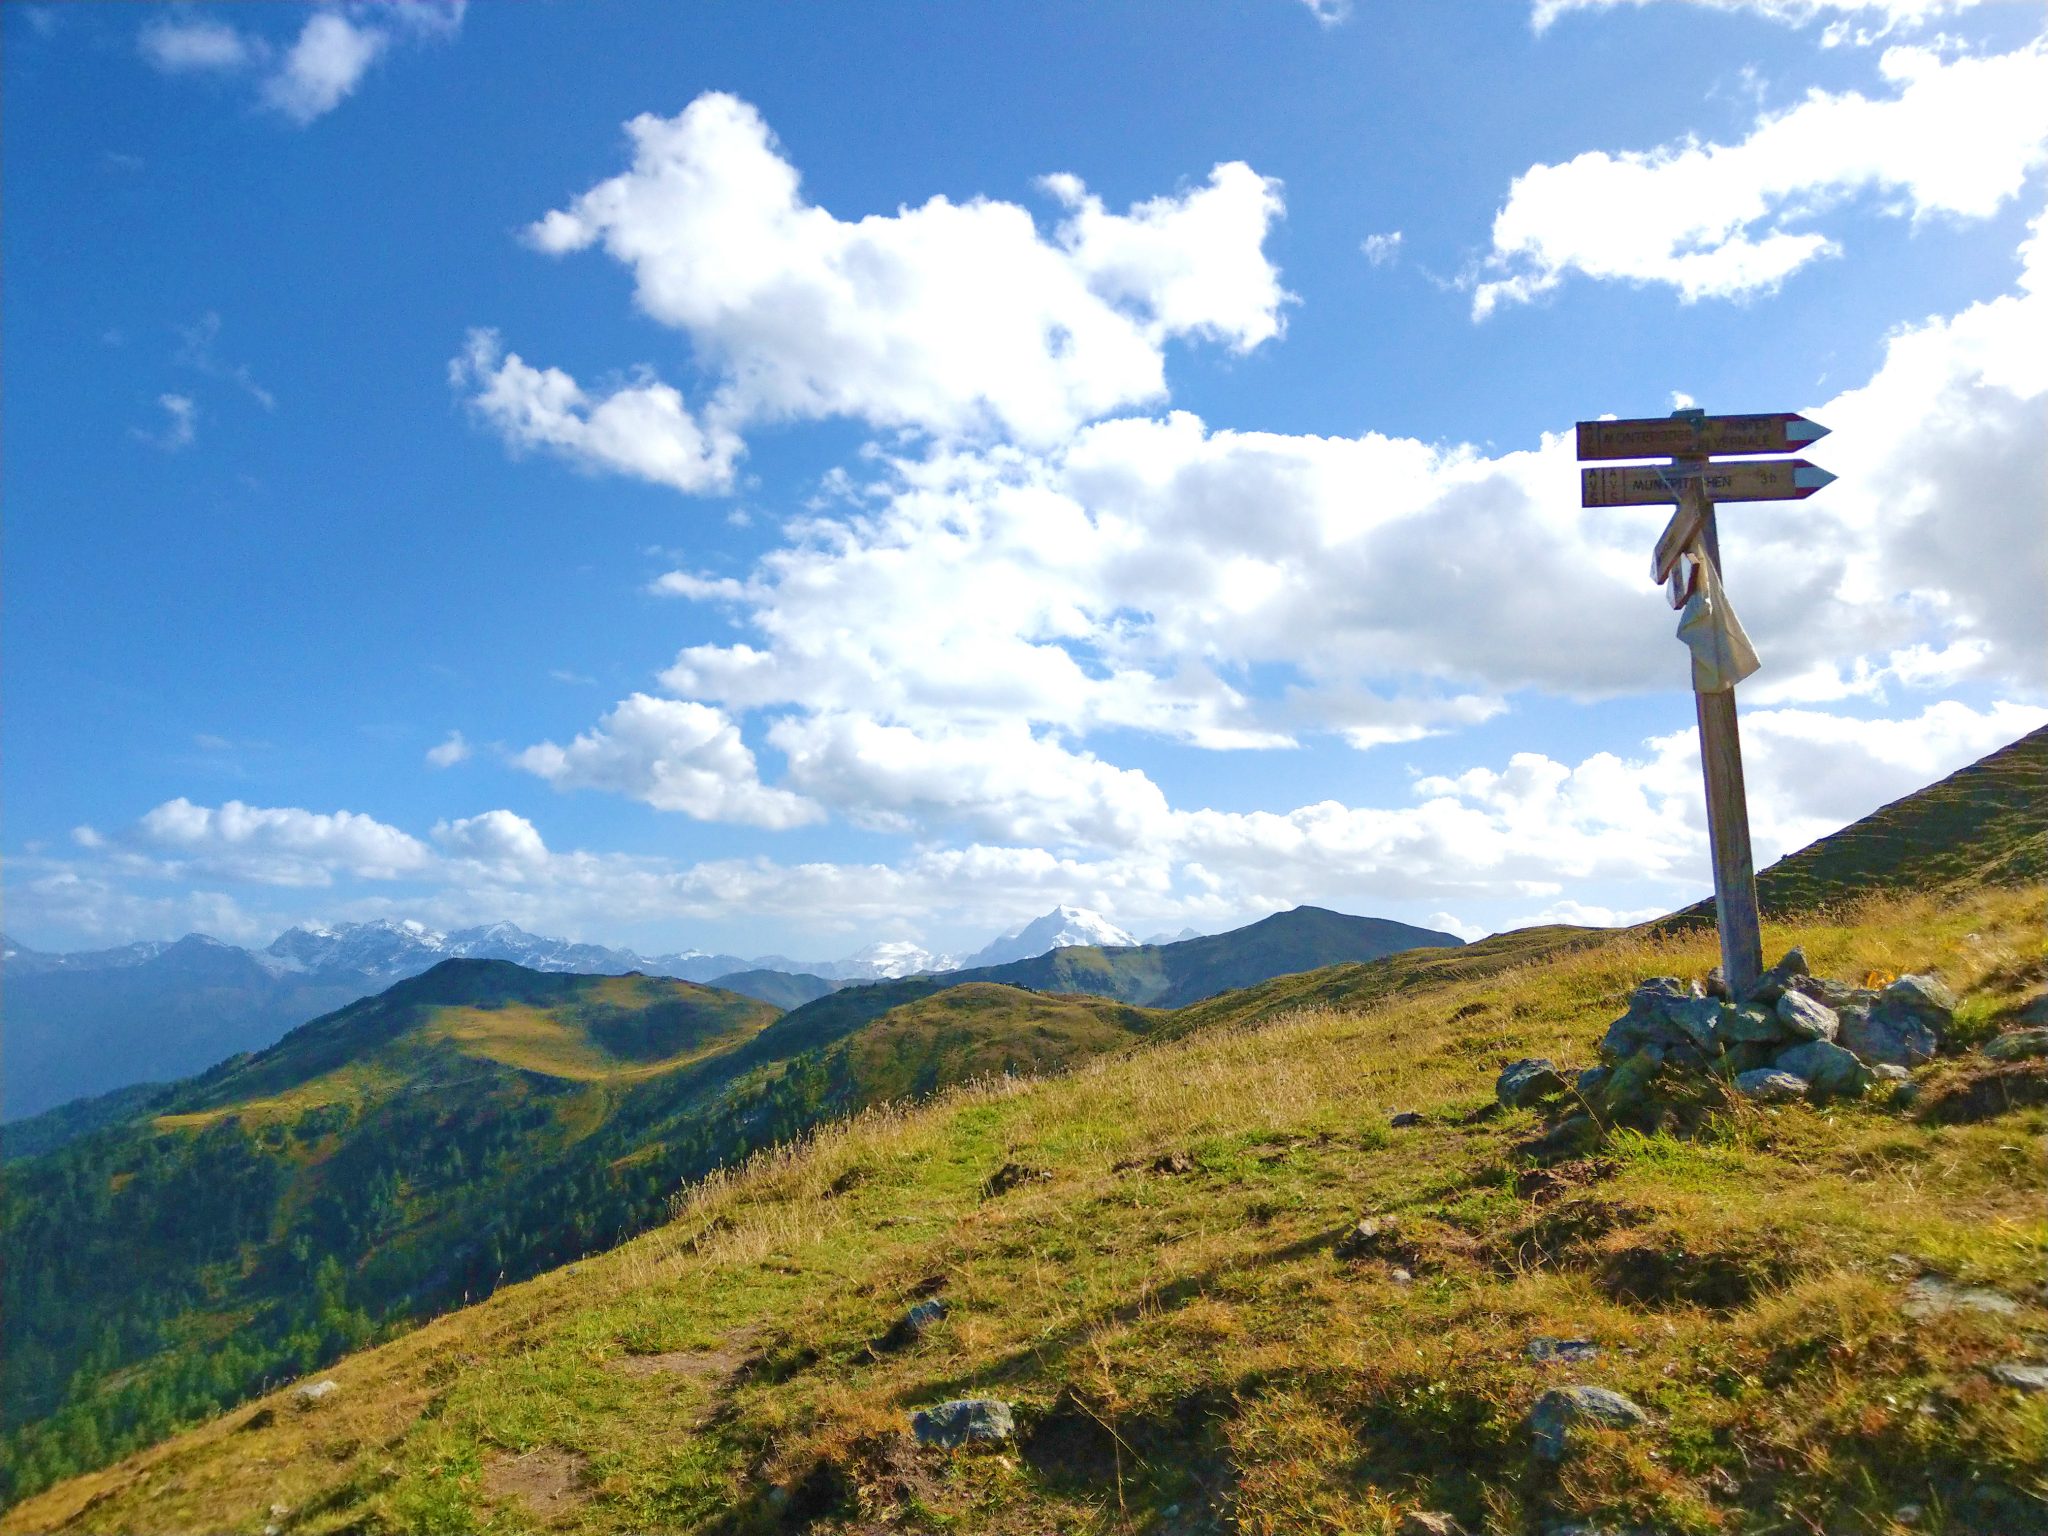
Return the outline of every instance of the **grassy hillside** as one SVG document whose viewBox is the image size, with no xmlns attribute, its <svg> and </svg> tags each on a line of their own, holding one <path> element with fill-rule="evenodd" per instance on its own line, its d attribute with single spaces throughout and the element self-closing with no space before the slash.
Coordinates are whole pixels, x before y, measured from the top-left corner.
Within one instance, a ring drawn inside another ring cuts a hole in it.
<svg viewBox="0 0 2048 1536">
<path fill-rule="evenodd" d="M 667 978 L 542 975 L 499 961 L 453 961 L 295 1030 L 274 1046 L 182 1084 L 83 1107 L 101 1125 L 45 1156 L 13 1161 L 0 1203 L 0 1239 L 11 1259 L 0 1277 L 6 1379 L 0 1494 L 20 1491 L 149 1439 L 408 1321 L 609 1244 L 649 1223 L 675 1184 L 757 1144 L 700 1109 L 726 1089 L 735 1052 L 778 1015 L 773 1005 Z M 689 1118 L 698 1137 L 662 1142 L 649 1126 Z"/>
<path fill-rule="evenodd" d="M 1781 915 L 1806 912 L 1880 891 L 1918 891 L 1973 887 L 1987 882 L 2019 886 L 2048 880 L 2048 726 L 1885 808 L 1778 861 L 1758 875 L 1759 901 L 1765 911 Z M 1676 915 L 1684 921 L 1713 921 L 1711 898 Z"/>
<path fill-rule="evenodd" d="M 1109 949 L 1075 946 L 974 974 L 995 981 L 1052 992 L 1082 992 L 1149 1006 L 1175 1008 L 1224 992 L 1245 988 L 1280 975 L 1310 971 L 1336 964 L 1366 962 L 1408 950 L 1458 947 L 1462 942 L 1453 935 L 1381 919 L 1352 916 L 1305 905 L 1229 932 L 1165 945 Z"/>
<path fill-rule="evenodd" d="M 753 969 L 720 976 L 712 980 L 711 985 L 769 1002 L 783 1009 L 794 1009 L 834 991 L 840 984 L 812 974 Z"/>
<path fill-rule="evenodd" d="M 986 984 L 958 987 L 814 1045 L 811 1035 L 777 1031 L 773 1005 L 667 978 L 546 975 L 501 962 L 454 961 L 298 1029 L 270 1050 L 132 1101 L 133 1115 L 19 1167 L 0 1204 L 0 1240 L 23 1257 L 4 1272 L 7 1405 L 0 1451 L 0 1497 L 18 1495 L 234 1402 L 278 1379 L 505 1283 L 605 1247 L 658 1221 L 674 1188 L 836 1117 L 987 1074 L 1051 1072 L 1144 1035 L 1161 1016 L 1102 999 L 1051 998 Z"/>
<path fill-rule="evenodd" d="M 967 983 L 893 1009 L 848 1038 L 842 1050 L 861 1105 L 924 1097 L 942 1086 L 1008 1074 L 1040 1074 L 1124 1046 L 1155 1028 L 1166 1015 L 1093 997 L 1048 997 L 992 983 Z"/>
<path fill-rule="evenodd" d="M 1231 932 L 1167 944 L 1109 948 L 1076 945 L 1004 965 L 850 986 L 791 1011 L 755 1049 L 778 1055 L 825 1046 L 893 1009 L 963 984 L 986 983 L 1046 993 L 1105 997 L 1143 1007 L 1178 1008 L 1215 994 L 1321 968 L 1367 962 L 1410 950 L 1458 947 L 1462 942 L 1452 935 L 1380 919 L 1356 917 L 1304 905 Z"/>
<path fill-rule="evenodd" d="M 870 1113 L 696 1186 L 664 1227 L 612 1252 L 499 1294 L 326 1371 L 340 1390 L 309 1410 L 280 1395 L 28 1501 L 0 1522 L 7 1531 L 562 1531 L 1389 1532 L 1405 1510 L 1452 1510 L 1471 1530 L 1532 1531 L 1575 1520 L 1675 1532 L 2024 1532 L 2048 1527 L 2048 1404 L 1989 1375 L 2047 1331 L 2048 1182 L 2035 1149 L 2048 1125 L 2048 1070 L 1954 1058 L 1922 1068 L 1920 1099 L 1728 1111 L 1698 1140 L 1617 1133 L 1596 1155 L 1546 1167 L 1530 1154 L 1534 1114 L 1491 1109 L 1499 1064 L 1532 1053 L 1578 1065 L 1641 976 L 1702 973 L 1716 960 L 1710 934 L 1552 932 L 1267 984 L 1136 1042 L 1056 1077 L 957 1089 L 922 1109 Z M 2048 985 L 2048 895 L 2034 887 L 1891 898 L 1766 930 L 1773 954 L 1797 941 L 1821 973 L 1937 970 L 1963 995 L 1962 1033 L 1976 1037 Z M 1561 1465 L 1537 1457 L 1524 1417 L 1545 1390 L 1572 1381 L 1623 1391 L 1650 1415 L 1639 1429 L 1578 1431 Z M 1020 1442 L 1000 1456 L 917 1449 L 905 1431 L 914 1409 L 968 1394 L 1015 1404 Z M 1344 1259 L 1336 1240 L 1364 1214 L 1392 1218 L 1392 1236 Z M 913 1299 L 937 1297 L 950 1310 L 915 1339 L 896 1326 Z M 1595 1357 L 1565 1365 L 1531 1355 L 1541 1338 L 1590 1340 Z M 989 1176 L 1013 1162 L 1045 1174 L 996 1193 Z M 990 988 L 952 1006 L 1021 1007 Z M 914 1007 L 884 1029 L 918 1029 Z"/>
</svg>

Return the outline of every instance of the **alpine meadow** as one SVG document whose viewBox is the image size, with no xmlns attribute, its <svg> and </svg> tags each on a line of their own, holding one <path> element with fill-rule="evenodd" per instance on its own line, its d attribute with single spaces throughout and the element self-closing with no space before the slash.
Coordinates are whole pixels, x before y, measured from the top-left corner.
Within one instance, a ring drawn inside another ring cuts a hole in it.
<svg viewBox="0 0 2048 1536">
<path fill-rule="evenodd" d="M 2048 15 L 2017 0 L 1199 0 L 670 6 L 659 0 L 0 1 L 0 688 L 0 1253 L 0 1534 L 383 1536 L 459 1532 L 1034 1536 L 2048 1536 Z"/>
</svg>

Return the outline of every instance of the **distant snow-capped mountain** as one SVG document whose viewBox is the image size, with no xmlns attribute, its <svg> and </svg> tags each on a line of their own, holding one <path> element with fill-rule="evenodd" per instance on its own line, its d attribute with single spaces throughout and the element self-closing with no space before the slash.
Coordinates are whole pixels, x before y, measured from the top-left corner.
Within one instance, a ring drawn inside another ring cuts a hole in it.
<svg viewBox="0 0 2048 1536">
<path fill-rule="evenodd" d="M 1085 945 L 1108 947 L 1131 947 L 1140 942 L 1132 935 L 1093 910 L 1061 905 L 1044 915 L 1007 932 L 960 964 L 966 970 L 1033 958 L 1058 948 Z"/>
<path fill-rule="evenodd" d="M 620 974 L 634 970 L 701 982 L 750 966 L 742 957 L 692 950 L 650 958 L 629 950 L 534 935 L 507 921 L 443 933 L 416 921 L 381 919 L 368 922 L 338 925 L 302 924 L 286 932 L 259 954 L 269 969 L 315 973 L 340 971 L 396 981 L 451 958 L 506 960 L 535 970 L 587 974 Z"/>
<path fill-rule="evenodd" d="M 143 941 L 104 950 L 57 953 L 37 951 L 0 934 L 0 961 L 12 975 L 40 974 L 53 971 L 118 969 L 142 964 L 155 958 L 171 947 L 169 941 Z"/>
<path fill-rule="evenodd" d="M 950 956 L 931 952 L 909 940 L 888 940 L 869 944 L 841 961 L 831 962 L 829 969 L 818 969 L 813 971 L 830 979 L 894 979 L 918 974 L 948 971 L 959 968 L 959 962 Z"/>
</svg>

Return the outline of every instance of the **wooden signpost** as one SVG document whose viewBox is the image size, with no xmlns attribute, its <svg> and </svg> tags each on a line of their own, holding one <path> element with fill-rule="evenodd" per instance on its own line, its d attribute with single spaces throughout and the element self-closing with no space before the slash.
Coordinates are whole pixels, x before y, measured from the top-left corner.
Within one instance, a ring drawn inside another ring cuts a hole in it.
<svg viewBox="0 0 2048 1536">
<path fill-rule="evenodd" d="M 1678 461 L 1670 466 L 1655 465 L 1587 468 L 1582 470 L 1582 506 L 1595 507 L 1679 502 L 1685 484 L 1694 480 L 1704 481 L 1703 488 L 1713 502 L 1804 499 L 1834 480 L 1834 475 L 1801 459 L 1715 464 L 1702 460 Z"/>
<path fill-rule="evenodd" d="M 1671 583 L 1673 606 L 1685 605 L 1692 587 L 1674 579 L 1687 555 L 1700 567 L 1711 594 L 1717 593 L 1722 569 L 1715 502 L 1804 499 L 1836 478 L 1802 459 L 1724 464 L 1710 462 L 1715 455 L 1757 455 L 1796 451 L 1826 435 L 1827 429 L 1794 413 L 1712 417 L 1699 410 L 1682 410 L 1667 418 L 1579 422 L 1576 428 L 1580 460 L 1605 460 L 1669 456 L 1669 464 L 1582 469 L 1582 505 L 1590 507 L 1676 503 L 1676 510 L 1652 553 L 1652 580 Z M 1695 667 L 1695 699 L 1703 765 L 1723 975 L 1731 995 L 1741 998 L 1762 973 L 1761 935 L 1733 683 L 1703 688 Z"/>
</svg>

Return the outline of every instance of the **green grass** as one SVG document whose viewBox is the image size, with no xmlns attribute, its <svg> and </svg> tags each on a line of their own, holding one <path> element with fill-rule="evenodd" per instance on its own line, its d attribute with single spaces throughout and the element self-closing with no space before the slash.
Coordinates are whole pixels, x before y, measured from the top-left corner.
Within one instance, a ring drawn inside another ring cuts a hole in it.
<svg viewBox="0 0 2048 1536">
<path fill-rule="evenodd" d="M 664 1228 L 334 1366 L 342 1392 L 322 1409 L 250 1406 L 10 1511 L 5 1530 L 360 1531 L 868 1530 L 1386 1532 L 1411 1507 L 1453 1509 L 1469 1527 L 1519 1531 L 1570 1518 L 1683 1532 L 1904 1531 L 1894 1512 L 1918 1504 L 1917 1532 L 2018 1532 L 2048 1525 L 2048 1403 L 1995 1386 L 1983 1369 L 2048 1328 L 2037 1281 L 2048 1252 L 2048 1188 L 2037 1152 L 2048 1110 L 2025 1106 L 1954 1124 L 1923 1110 L 1978 1071 L 1971 1057 L 1927 1067 L 1923 1109 L 1866 1104 L 1727 1112 L 1697 1140 L 1618 1134 L 1594 1158 L 1532 1173 L 1521 1147 L 1541 1127 L 1531 1113 L 1483 1115 L 1500 1061 L 1532 1053 L 1579 1065 L 1640 976 L 1702 973 L 1715 958 L 1706 935 L 1552 932 L 1269 984 L 1164 1021 L 1052 1078 L 997 1077 L 912 1110 L 874 1110 L 696 1186 Z M 1800 941 L 1819 971 L 1938 969 L 1984 1019 L 2002 1016 L 2048 981 L 2048 899 L 2039 888 L 1885 900 L 1766 932 L 1773 952 Z M 1577 1378 L 1625 1391 L 1654 1416 L 1642 1431 L 1581 1434 L 1561 1469 L 1533 1458 L 1522 1416 L 1545 1387 Z M 971 1393 L 1011 1399 L 1026 1431 L 1011 1454 L 945 1456 L 911 1449 L 903 1430 L 916 1406 Z M 1015 1036 L 1041 1005 L 1052 1036 L 1089 1042 L 1102 1019 L 987 991 L 887 1026 L 944 1035 L 973 1001 Z M 1903 1288 L 1921 1270 L 2006 1291 L 2018 1316 L 1914 1319 Z M 1394 1218 L 1399 1248 L 1341 1262 L 1333 1240 L 1364 1213 Z M 1542 1366 L 1524 1352 L 1534 1335 L 1596 1338 L 1605 1353 L 1583 1367 Z M 907 1349 L 886 1340 L 911 1298 L 936 1292 L 952 1311 Z M 989 1198 L 984 1181 L 1007 1161 L 1051 1174 Z M 1389 1130 L 1396 1109 L 1421 1111 L 1421 1126 Z"/>
</svg>

